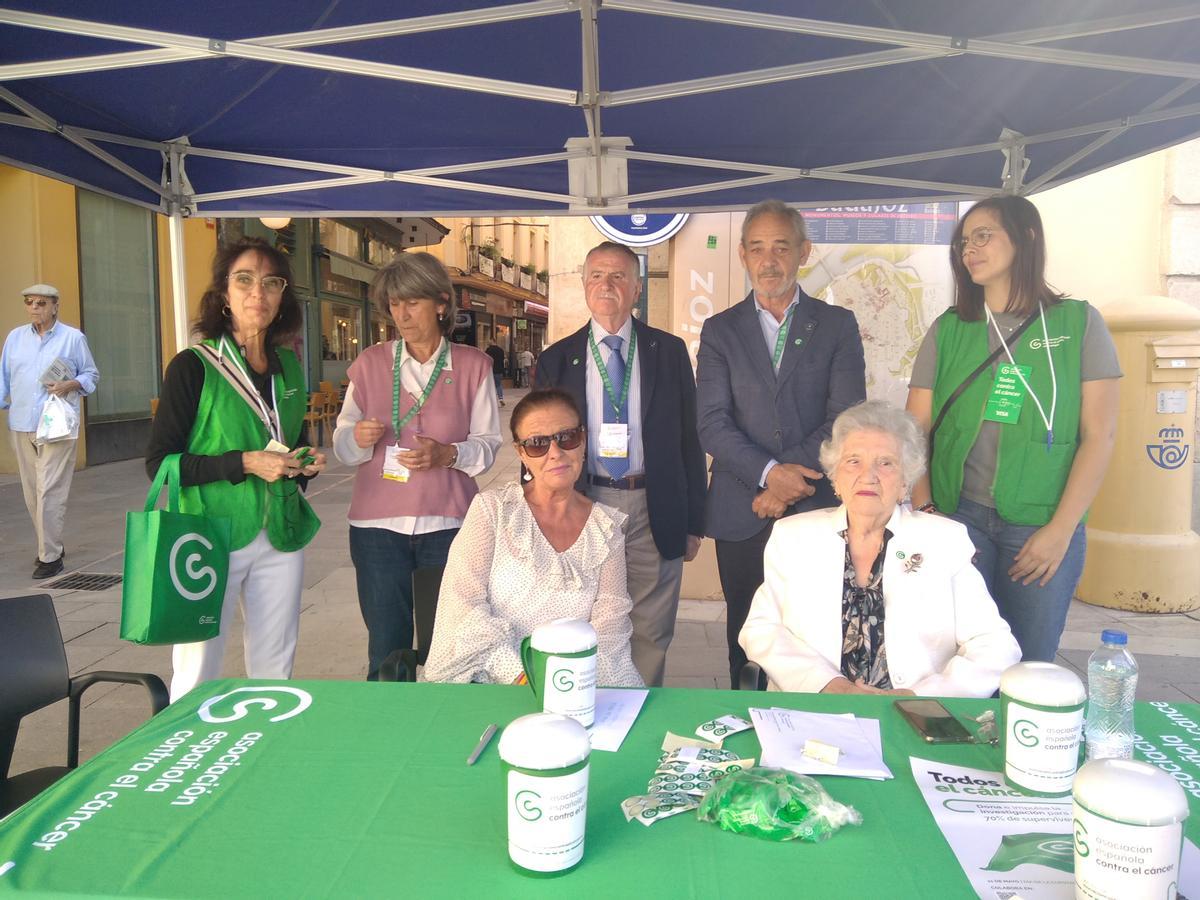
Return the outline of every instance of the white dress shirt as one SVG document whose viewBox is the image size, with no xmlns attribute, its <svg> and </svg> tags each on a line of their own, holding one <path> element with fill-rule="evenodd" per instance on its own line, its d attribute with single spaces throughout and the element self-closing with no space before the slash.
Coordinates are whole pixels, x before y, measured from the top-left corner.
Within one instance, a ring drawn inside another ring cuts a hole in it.
<svg viewBox="0 0 1200 900">
<path fill-rule="evenodd" d="M 452 467 L 474 477 L 488 470 L 492 465 L 501 442 L 499 415 L 494 380 L 488 376 L 481 383 L 475 395 L 471 412 L 468 439 L 454 444 L 457 449 L 457 457 Z M 362 411 L 354 400 L 354 386 L 352 381 L 347 389 L 333 438 L 334 456 L 347 466 L 357 466 L 371 460 L 375 447 L 360 448 L 354 438 L 354 425 L 363 419 Z M 349 524 L 356 527 L 381 528 L 408 535 L 422 534 L 461 527 L 463 519 L 440 516 L 397 516 L 372 520 L 350 520 Z M 446 342 L 445 338 L 426 362 L 420 363 L 410 356 L 406 345 L 401 346 L 401 385 L 403 389 L 417 396 L 422 394 Z M 444 371 L 452 371 L 452 355 L 448 353 Z M 392 342 L 392 358 L 394 362 L 396 342 Z"/>
<path fill-rule="evenodd" d="M 602 380 L 591 353 L 587 348 L 586 399 L 588 411 L 588 473 L 606 477 L 611 477 L 599 454 L 600 431 L 604 420 L 604 405 L 609 403 Z M 634 365 L 627 402 L 629 422 L 629 466 L 627 476 L 643 475 L 645 469 L 641 430 L 640 364 L 636 361 L 640 350 L 635 350 Z M 612 350 L 601 341 L 611 334 L 593 320 L 591 324 L 592 334 L 602 360 L 607 365 Z M 621 354 L 628 368 L 630 339 L 633 330 L 632 317 L 615 334 L 622 337 Z M 619 397 L 622 385 L 614 383 L 613 388 Z"/>
</svg>

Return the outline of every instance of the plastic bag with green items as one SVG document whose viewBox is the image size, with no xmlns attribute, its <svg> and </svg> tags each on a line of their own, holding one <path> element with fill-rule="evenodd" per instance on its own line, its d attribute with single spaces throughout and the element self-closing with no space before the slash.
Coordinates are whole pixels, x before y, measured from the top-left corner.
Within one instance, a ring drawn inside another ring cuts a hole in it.
<svg viewBox="0 0 1200 900">
<path fill-rule="evenodd" d="M 847 824 L 861 825 L 862 817 L 856 810 L 833 799 L 817 781 L 810 777 L 775 768 L 754 767 L 728 775 L 712 787 L 702 799 L 698 812 L 700 820 L 717 823 L 722 829 L 775 841 L 798 839 L 815 842 L 827 839 L 837 830 Z"/>
</svg>

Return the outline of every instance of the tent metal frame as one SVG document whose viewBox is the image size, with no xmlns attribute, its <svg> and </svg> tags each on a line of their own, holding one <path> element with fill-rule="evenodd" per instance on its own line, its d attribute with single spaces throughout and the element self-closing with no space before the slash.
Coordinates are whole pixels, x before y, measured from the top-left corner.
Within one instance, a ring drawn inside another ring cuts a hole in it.
<svg viewBox="0 0 1200 900">
<path fill-rule="evenodd" d="M 20 114 L 0 113 L 0 124 L 55 133 L 158 198 L 141 204 L 169 216 L 177 337 L 186 342 L 186 307 L 183 282 L 183 219 L 192 215 L 245 217 L 293 213 L 266 208 L 252 211 L 222 207 L 223 201 L 391 181 L 471 193 L 562 204 L 562 213 L 611 212 L 677 198 L 800 179 L 818 179 L 933 192 L 912 195 L 911 200 L 966 199 L 994 192 L 1029 193 L 1061 184 L 1060 176 L 1132 127 L 1200 116 L 1200 103 L 1171 107 L 1172 103 L 1200 81 L 1200 65 L 1040 46 L 1055 41 L 1200 20 L 1200 3 L 978 38 L 899 30 L 716 7 L 673 0 L 532 0 L 493 7 L 234 40 L 211 38 L 0 8 L 0 24 L 144 45 L 151 49 L 0 65 L 0 85 L 30 79 L 158 65 L 225 56 L 317 70 L 483 93 L 578 108 L 583 116 L 588 148 L 409 170 L 380 170 L 192 145 L 186 136 L 166 141 L 145 140 L 61 123 L 7 87 L 0 87 L 0 98 Z M 986 57 L 1175 78 L 1181 82 L 1140 112 L 1122 118 L 1033 135 L 1006 131 L 994 142 L 811 168 L 769 165 L 605 147 L 601 118 L 604 109 L 839 73 L 972 54 Z M 697 79 L 610 91 L 602 90 L 599 59 L 600 9 L 887 45 L 890 49 Z M 579 16 L 581 33 L 580 91 L 390 64 L 313 51 L 314 47 L 565 14 Z M 557 164 L 585 157 L 595 165 L 596 196 L 515 188 L 449 177 L 515 167 Z M 657 191 L 605 195 L 602 166 L 606 158 L 725 171 L 735 176 Z M 992 151 L 1003 155 L 998 185 L 971 185 L 871 174 L 869 169 Z M 187 179 L 187 157 L 200 157 L 302 171 L 309 178 L 234 190 L 195 193 Z M 1097 137 L 1030 183 L 1024 182 L 1029 145 L 1091 135 Z M 148 150 L 162 155 L 162 177 L 157 183 L 103 148 L 105 144 Z M 324 215 L 373 214 L 368 211 L 327 211 Z M 447 211 L 447 215 L 470 215 L 470 210 Z"/>
</svg>

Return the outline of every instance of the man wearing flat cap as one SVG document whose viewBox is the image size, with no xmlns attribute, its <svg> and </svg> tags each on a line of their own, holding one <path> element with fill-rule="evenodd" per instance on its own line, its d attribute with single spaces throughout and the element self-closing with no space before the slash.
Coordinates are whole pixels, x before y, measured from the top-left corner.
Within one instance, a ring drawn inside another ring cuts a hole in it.
<svg viewBox="0 0 1200 900">
<path fill-rule="evenodd" d="M 93 393 L 100 377 L 83 333 L 58 321 L 59 291 L 50 284 L 35 284 L 22 292 L 31 323 L 14 329 L 6 338 L 0 360 L 0 409 L 8 409 L 8 423 L 20 474 L 25 502 L 34 525 L 38 551 L 32 578 L 41 579 L 56 575 L 64 569 L 63 529 L 69 490 L 74 471 L 77 437 L 38 444 L 36 434 L 43 407 L 51 394 L 65 399 L 78 410 L 80 396 Z"/>
</svg>

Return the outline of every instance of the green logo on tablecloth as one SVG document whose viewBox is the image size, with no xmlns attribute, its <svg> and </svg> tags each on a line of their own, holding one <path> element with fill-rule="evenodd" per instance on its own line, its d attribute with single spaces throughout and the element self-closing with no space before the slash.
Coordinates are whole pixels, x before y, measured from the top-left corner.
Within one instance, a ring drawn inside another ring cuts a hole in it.
<svg viewBox="0 0 1200 900">
<path fill-rule="evenodd" d="M 531 790 L 520 790 L 514 797 L 514 809 L 519 816 L 527 821 L 536 821 L 542 817 L 542 810 L 532 802 L 541 799 L 541 795 Z"/>
<path fill-rule="evenodd" d="M 1070 835 L 1047 833 L 1027 833 L 1023 834 L 1005 835 L 988 865 L 983 868 L 987 871 L 1009 871 L 1021 865 L 1029 864 L 1042 865 L 1068 872 L 1074 872 L 1073 845 Z"/>
</svg>

